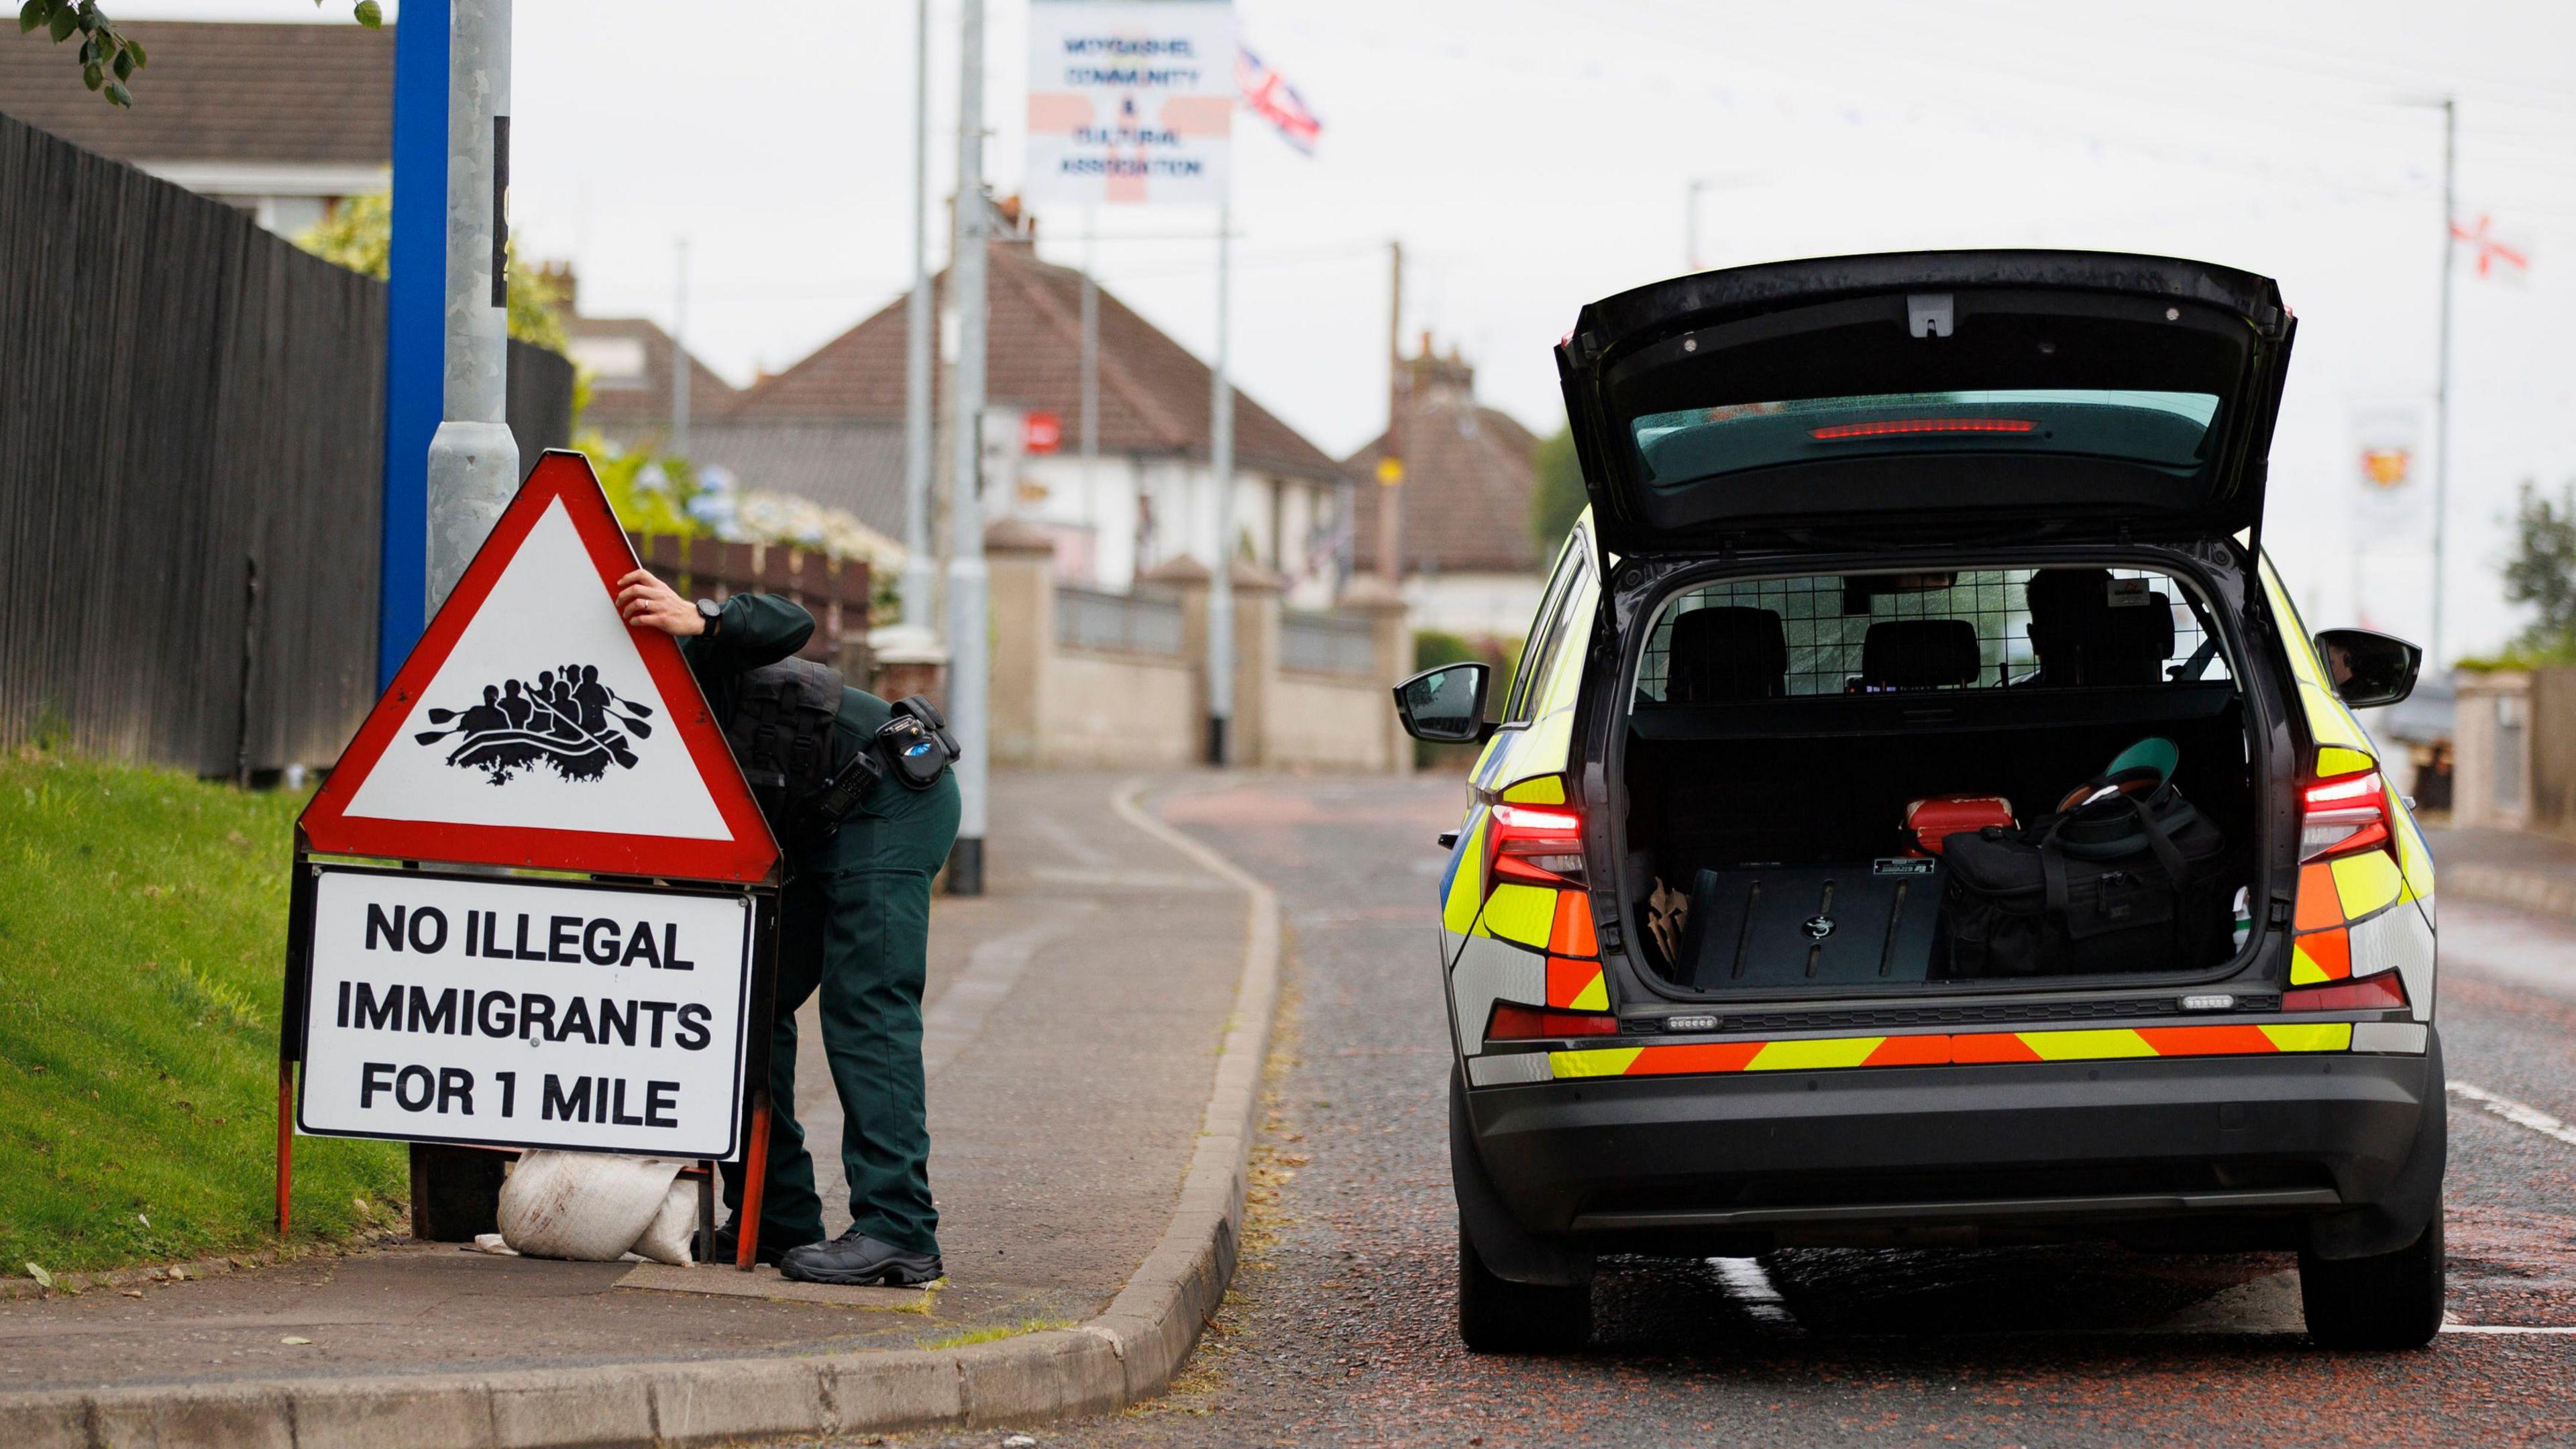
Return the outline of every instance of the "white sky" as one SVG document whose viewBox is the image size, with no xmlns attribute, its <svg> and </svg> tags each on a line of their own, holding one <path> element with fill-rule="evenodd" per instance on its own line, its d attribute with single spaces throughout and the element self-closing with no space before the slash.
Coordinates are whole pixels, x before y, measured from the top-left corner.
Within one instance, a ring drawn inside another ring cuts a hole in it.
<svg viewBox="0 0 2576 1449">
<path fill-rule="evenodd" d="M 1685 181 L 1716 177 L 1701 214 L 1704 264 L 1930 246 L 2067 245 L 2194 255 L 2276 276 L 2303 325 L 2276 450 L 2266 539 L 2317 626 L 2363 621 L 2424 638 L 2430 570 L 2353 502 L 2354 404 L 2431 394 L 2439 280 L 2440 113 L 2408 102 L 2450 91 L 2460 96 L 2460 208 L 2535 257 L 2527 282 L 2460 280 L 2455 351 L 2450 652 L 2497 644 L 2515 625 L 2494 580 L 2516 483 L 2576 481 L 2576 5 L 2498 1 L 2066 5 L 2035 0 L 1544 3 L 1540 0 L 1237 0 L 1243 38 L 1296 85 L 1326 125 L 1318 157 L 1299 157 L 1249 114 L 1237 117 L 1234 354 L 1240 385 L 1331 452 L 1347 452 L 1384 424 L 1388 238 L 1408 250 L 1407 336 L 1426 328 L 1476 362 L 1482 395 L 1544 432 L 1563 421 L 1549 350 L 1585 301 L 1682 269 Z M 895 0 L 714 5 L 665 0 L 516 0 L 513 204 L 524 256 L 574 260 L 587 313 L 670 318 L 675 238 L 692 242 L 690 344 L 735 381 L 784 367 L 899 292 L 909 282 L 913 7 Z M 1177 210 L 1103 220 L 1102 282 L 1204 356 L 1213 342 L 1212 214 Z M 988 0 L 987 173 L 1007 192 L 1019 178 L 1026 0 Z M 955 0 L 933 0 L 933 195 L 945 198 L 954 170 Z M 115 15 L 312 19 L 302 0 L 128 0 Z M 1071 216 L 1041 218 L 1044 251 L 1073 262 L 1079 230 Z"/>
</svg>

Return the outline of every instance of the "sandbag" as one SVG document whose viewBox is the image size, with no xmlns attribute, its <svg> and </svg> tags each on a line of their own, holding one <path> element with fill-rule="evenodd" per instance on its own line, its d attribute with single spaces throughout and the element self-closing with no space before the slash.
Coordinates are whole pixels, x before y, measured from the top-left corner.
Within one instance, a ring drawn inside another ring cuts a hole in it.
<svg viewBox="0 0 2576 1449">
<path fill-rule="evenodd" d="M 653 1261 L 687 1267 L 694 1261 L 693 1241 L 698 1222 L 697 1192 L 691 1182 L 674 1179 L 666 1193 L 659 1211 L 629 1250 Z"/>
<path fill-rule="evenodd" d="M 499 1228 L 506 1244 L 521 1255 L 585 1261 L 614 1261 L 633 1249 L 659 1262 L 689 1265 L 686 1227 L 674 1235 L 662 1227 L 676 1201 L 690 1204 L 685 1212 L 694 1219 L 693 1195 L 676 1178 L 683 1164 L 677 1161 L 601 1154 L 531 1151 L 523 1154 L 502 1187 L 498 1208 Z"/>
</svg>

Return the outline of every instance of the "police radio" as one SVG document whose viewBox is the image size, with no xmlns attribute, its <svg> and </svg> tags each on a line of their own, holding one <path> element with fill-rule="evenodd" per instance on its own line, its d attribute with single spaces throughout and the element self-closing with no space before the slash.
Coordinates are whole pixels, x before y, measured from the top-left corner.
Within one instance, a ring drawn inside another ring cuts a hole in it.
<svg viewBox="0 0 2576 1449">
<path fill-rule="evenodd" d="M 891 774 L 898 784 L 915 791 L 928 790 L 962 753 L 938 711 L 924 696 L 916 695 L 894 703 L 892 717 L 843 765 L 827 777 L 808 805 L 810 822 L 827 834 L 855 815 L 877 783 Z"/>
<path fill-rule="evenodd" d="M 925 696 L 915 694 L 893 704 L 893 717 L 877 732 L 874 742 L 897 782 L 915 791 L 930 789 L 962 752 L 938 710 Z"/>
</svg>

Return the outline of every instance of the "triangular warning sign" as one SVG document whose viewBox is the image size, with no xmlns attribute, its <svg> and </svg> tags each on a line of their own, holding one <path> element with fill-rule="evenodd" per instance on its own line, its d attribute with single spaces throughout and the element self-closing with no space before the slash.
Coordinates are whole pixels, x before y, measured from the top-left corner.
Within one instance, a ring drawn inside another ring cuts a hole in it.
<svg viewBox="0 0 2576 1449">
<path fill-rule="evenodd" d="M 638 562 L 584 455 L 551 450 L 541 458 L 298 822 L 311 850 L 325 853 L 707 880 L 760 881 L 773 875 L 778 849 L 674 639 L 657 630 L 627 627 L 617 612 L 613 586 Z"/>
</svg>

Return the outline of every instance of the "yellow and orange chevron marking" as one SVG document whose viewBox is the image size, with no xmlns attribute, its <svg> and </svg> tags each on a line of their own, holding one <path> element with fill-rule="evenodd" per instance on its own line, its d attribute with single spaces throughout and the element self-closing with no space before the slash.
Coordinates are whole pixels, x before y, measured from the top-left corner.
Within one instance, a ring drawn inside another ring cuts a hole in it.
<svg viewBox="0 0 2576 1449">
<path fill-rule="evenodd" d="M 2238 1024 L 1960 1034 L 1937 1034 L 1659 1045 L 1549 1052 L 1549 1063 L 1556 1078 L 1698 1074 L 1752 1071 L 2095 1060 L 2134 1058 L 2347 1051 L 2351 1044 L 2351 1023 Z"/>
<path fill-rule="evenodd" d="M 1549 934 L 1546 974 L 1546 1006 L 1579 1011 L 1606 1011 L 1610 1009 L 1603 968 L 1596 958 L 1598 952 L 1587 895 L 1577 890 L 1559 890 Z"/>
</svg>

